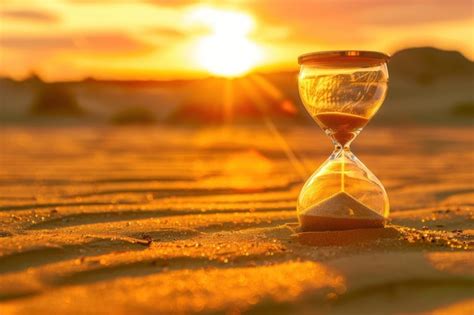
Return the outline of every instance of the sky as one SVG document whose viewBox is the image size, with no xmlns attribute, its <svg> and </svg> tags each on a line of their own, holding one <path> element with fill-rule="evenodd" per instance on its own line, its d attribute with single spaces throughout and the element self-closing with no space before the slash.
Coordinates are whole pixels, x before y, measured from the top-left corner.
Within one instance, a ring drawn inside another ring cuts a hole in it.
<svg viewBox="0 0 474 315">
<path fill-rule="evenodd" d="M 298 55 L 312 51 L 350 49 L 376 50 L 391 54 L 406 47 L 431 46 L 449 50 L 458 50 L 470 59 L 474 59 L 474 16 L 473 1 L 469 0 L 224 0 L 217 1 L 167 0 L 0 0 L 0 75 L 21 79 L 35 73 L 47 81 L 76 80 L 91 77 L 102 79 L 166 79 L 187 78 L 213 75 L 236 76 L 255 69 L 262 71 L 277 71 L 296 69 Z"/>
</svg>

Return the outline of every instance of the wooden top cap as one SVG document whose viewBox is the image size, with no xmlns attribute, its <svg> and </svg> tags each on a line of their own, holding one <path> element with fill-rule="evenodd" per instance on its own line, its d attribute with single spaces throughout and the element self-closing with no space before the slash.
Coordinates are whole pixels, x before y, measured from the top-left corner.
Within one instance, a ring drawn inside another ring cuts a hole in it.
<svg viewBox="0 0 474 315">
<path fill-rule="evenodd" d="M 298 57 L 298 63 L 301 65 L 311 65 L 327 67 L 367 67 L 380 65 L 386 63 L 390 58 L 389 56 L 381 52 L 369 51 L 346 50 L 344 51 L 328 51 L 316 52 L 304 54 Z"/>
</svg>

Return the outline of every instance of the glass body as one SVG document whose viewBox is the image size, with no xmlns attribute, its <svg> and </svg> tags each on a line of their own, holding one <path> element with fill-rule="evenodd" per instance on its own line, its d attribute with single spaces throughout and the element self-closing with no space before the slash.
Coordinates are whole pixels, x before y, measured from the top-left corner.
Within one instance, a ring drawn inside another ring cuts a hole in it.
<svg viewBox="0 0 474 315">
<path fill-rule="evenodd" d="M 387 61 L 389 56 L 374 52 L 347 51 L 313 53 L 301 56 L 299 60 L 301 66 L 298 81 L 300 96 L 305 107 L 316 122 L 331 139 L 335 147 L 329 158 L 306 182 L 299 195 L 297 205 L 298 216 L 302 229 L 306 231 L 336 230 L 383 227 L 389 212 L 389 204 L 386 192 L 379 180 L 371 172 L 350 150 L 350 144 L 374 115 L 383 103 L 387 90 L 388 80 Z"/>
</svg>

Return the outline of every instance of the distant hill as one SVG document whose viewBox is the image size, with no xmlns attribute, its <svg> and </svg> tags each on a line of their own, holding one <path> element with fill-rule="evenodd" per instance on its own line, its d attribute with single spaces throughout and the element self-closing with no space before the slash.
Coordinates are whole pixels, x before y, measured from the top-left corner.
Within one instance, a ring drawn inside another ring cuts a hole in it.
<svg viewBox="0 0 474 315">
<path fill-rule="evenodd" d="M 402 49 L 393 55 L 388 65 L 389 69 L 390 79 L 388 96 L 378 115 L 374 120 L 374 123 L 389 124 L 430 124 L 443 125 L 447 124 L 454 125 L 474 125 L 472 114 L 474 107 L 474 94 L 473 90 L 474 80 L 474 63 L 457 51 L 449 51 L 428 47 Z"/>
<path fill-rule="evenodd" d="M 42 84 L 41 88 L 38 90 L 37 95 L 31 104 L 30 113 L 36 116 L 82 116 L 84 113 L 72 94 L 64 83 L 53 83 L 51 84 Z"/>
<path fill-rule="evenodd" d="M 411 79 L 422 84 L 428 84 L 438 79 L 454 77 L 465 77 L 467 79 L 474 74 L 474 63 L 457 51 L 450 51 L 442 50 L 430 47 L 422 47 L 420 48 L 410 48 L 399 51 L 392 56 L 389 63 L 389 70 L 391 78 L 402 79 Z"/>
<path fill-rule="evenodd" d="M 78 119 L 82 121 L 105 123 L 121 118 L 132 109 L 140 109 L 140 120 L 135 117 L 134 122 L 181 124 L 220 124 L 225 121 L 252 123 L 262 123 L 262 112 L 270 116 L 280 124 L 303 123 L 312 123 L 302 105 L 298 94 L 297 79 L 298 70 L 293 71 L 255 74 L 233 80 L 230 89 L 228 80 L 214 77 L 202 79 L 166 81 L 123 81 L 86 79 L 80 82 L 62 82 L 85 114 Z M 388 96 L 380 111 L 371 124 L 473 124 L 474 96 L 472 90 L 474 75 L 474 63 L 456 51 L 447 51 L 429 47 L 403 49 L 393 55 L 389 63 L 390 82 Z M 0 121 L 20 122 L 27 123 L 36 119 L 30 115 L 33 103 L 48 84 L 33 75 L 31 79 L 19 82 L 4 78 L 0 80 Z M 47 115 L 49 111 L 42 111 Z"/>
</svg>

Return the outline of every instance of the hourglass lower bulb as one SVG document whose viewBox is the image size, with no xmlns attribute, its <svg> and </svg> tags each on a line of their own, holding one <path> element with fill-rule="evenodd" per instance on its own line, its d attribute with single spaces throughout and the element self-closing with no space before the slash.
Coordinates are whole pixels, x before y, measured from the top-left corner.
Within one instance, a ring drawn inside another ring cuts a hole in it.
<svg viewBox="0 0 474 315">
<path fill-rule="evenodd" d="M 350 150 L 350 144 L 377 111 L 382 104 L 387 90 L 388 74 L 386 63 L 389 57 L 382 53 L 361 51 L 337 51 L 333 52 L 321 52 L 308 54 L 298 57 L 301 67 L 298 81 L 300 96 L 308 112 L 334 143 L 335 148 L 331 155 L 305 183 L 298 198 L 297 209 L 302 231 L 339 230 L 383 227 L 389 212 L 388 198 L 384 188 L 380 182 L 370 171 Z"/>
</svg>

